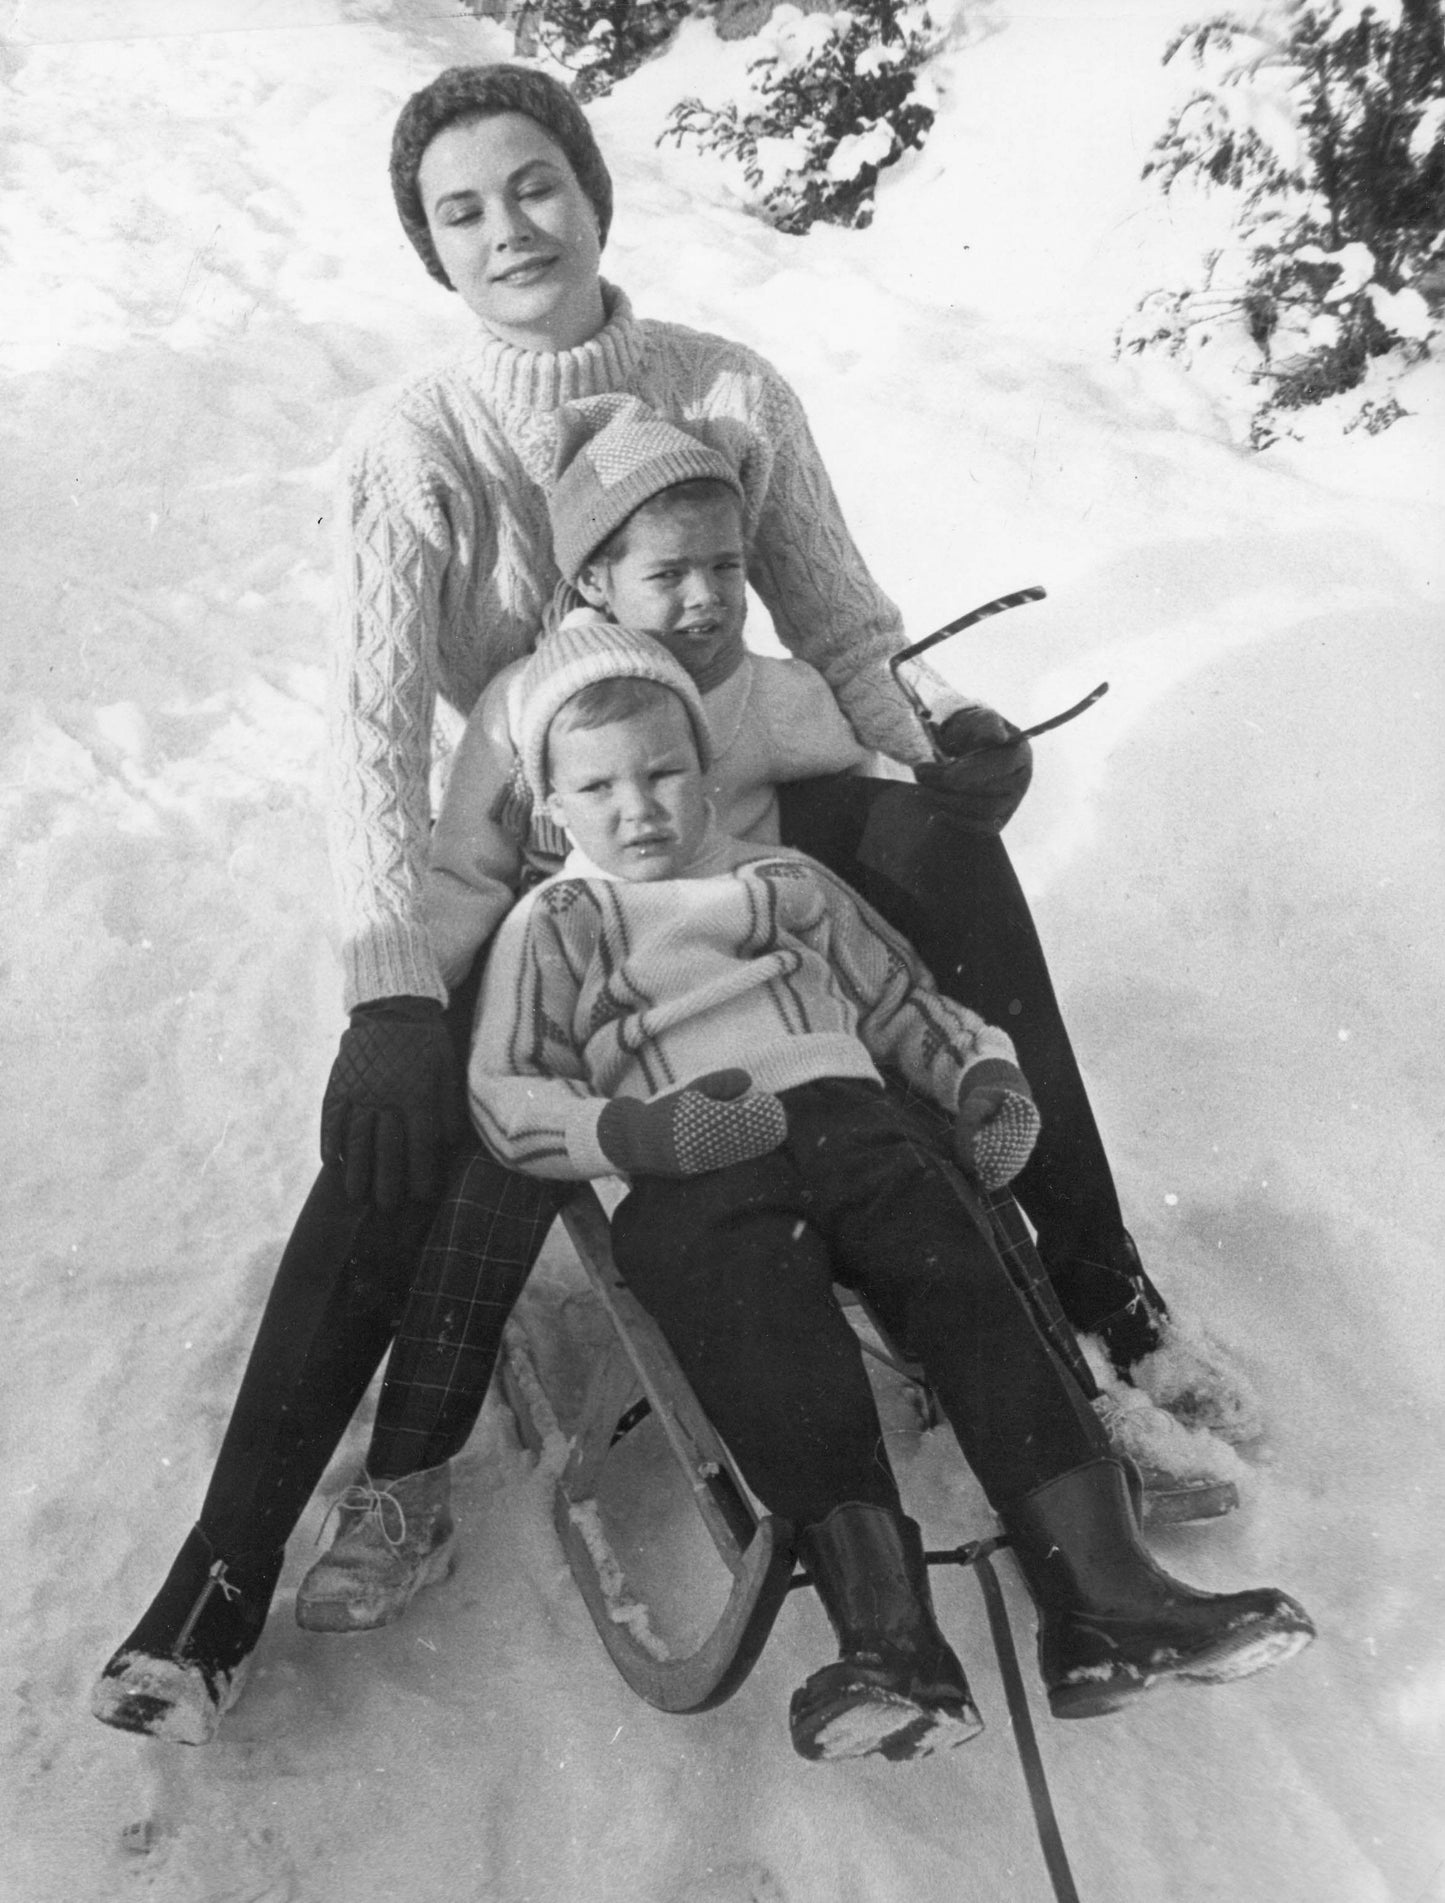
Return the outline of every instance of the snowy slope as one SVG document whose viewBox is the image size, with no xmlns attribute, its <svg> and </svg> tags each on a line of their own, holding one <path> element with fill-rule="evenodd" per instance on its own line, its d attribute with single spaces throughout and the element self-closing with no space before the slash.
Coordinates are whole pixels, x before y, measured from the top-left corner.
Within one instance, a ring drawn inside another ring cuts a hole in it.
<svg viewBox="0 0 1445 1903">
<path fill-rule="evenodd" d="M 317 1104 L 341 1018 L 320 808 L 328 456 L 363 393 L 447 348 L 467 319 L 420 271 L 391 214 L 383 151 L 398 102 L 442 65 L 508 48 L 445 0 L 13 0 L 0 5 L 6 663 L 1 794 L 8 1470 L 3 1610 L 5 1903 L 390 1903 L 915 1903 L 1047 1896 L 975 1588 L 947 1578 L 938 1593 L 991 1725 L 966 1752 L 911 1768 L 803 1766 L 786 1743 L 786 1693 L 825 1654 L 822 1615 L 795 1598 L 744 1691 L 712 1717 L 667 1720 L 632 1699 L 597 1646 L 550 1529 L 546 1481 L 490 1410 L 464 1462 L 465 1555 L 455 1578 L 384 1635 L 333 1643 L 295 1630 L 283 1591 L 245 1700 L 205 1752 L 107 1733 L 85 1711 L 90 1678 L 144 1604 L 194 1513 L 279 1247 L 313 1170 Z M 1208 1316 L 1266 1393 L 1273 1428 L 1235 1520 L 1160 1543 L 1168 1562 L 1206 1586 L 1277 1580 L 1311 1606 L 1322 1641 L 1278 1675 L 1043 1734 L 1062 1823 L 1088 1903 L 1445 1903 L 1445 1611 L 1440 1524 L 1441 958 L 1440 374 L 1416 372 L 1397 428 L 1243 456 L 1203 391 L 1166 366 L 1112 361 L 1112 326 L 1191 238 L 1136 178 L 1172 83 L 1157 58 L 1186 0 L 972 6 L 933 140 L 889 180 L 872 230 L 784 239 L 745 217 L 720 173 L 653 140 L 672 99 L 733 69 L 703 27 L 596 110 L 621 205 L 607 265 L 640 307 L 756 343 L 799 384 L 861 545 L 920 633 L 999 590 L 1041 580 L 1050 599 L 979 632 L 946 665 L 1017 718 L 1044 716 L 1107 676 L 1109 699 L 1040 748 L 1037 782 L 1012 831 L 1145 1257 L 1178 1306 Z M 898 1463 L 933 1540 L 982 1527 L 977 1495 L 937 1437 L 920 1446 L 899 1416 Z M 566 1300 L 560 1251 L 535 1294 L 543 1310 Z M 319 1505 L 294 1543 L 286 1588 L 307 1564 Z"/>
</svg>

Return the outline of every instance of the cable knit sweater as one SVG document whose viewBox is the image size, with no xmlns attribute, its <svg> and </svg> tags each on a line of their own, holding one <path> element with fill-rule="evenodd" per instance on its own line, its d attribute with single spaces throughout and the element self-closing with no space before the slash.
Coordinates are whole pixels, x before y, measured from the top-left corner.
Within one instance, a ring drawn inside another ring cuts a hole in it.
<svg viewBox="0 0 1445 1903">
<path fill-rule="evenodd" d="M 778 1091 L 825 1077 L 877 1077 L 885 1064 L 952 1113 L 964 1081 L 1022 1087 L 1009 1037 L 937 991 L 910 946 L 842 882 L 799 852 L 742 843 L 713 833 L 686 876 L 637 884 L 608 876 L 575 851 L 561 871 L 526 895 L 496 932 L 484 977 L 469 1072 L 471 1111 L 479 1133 L 502 1162 L 536 1175 L 578 1179 L 616 1173 L 597 1140 L 597 1121 L 608 1098 L 651 1097 L 721 1068 L 743 1067 L 762 1090 Z"/>
<path fill-rule="evenodd" d="M 822 672 L 862 744 L 910 764 L 929 757 L 927 743 L 885 665 L 904 640 L 897 611 L 874 583 L 851 540 L 796 395 L 767 361 L 741 346 L 669 323 L 636 319 L 624 295 L 604 286 L 608 322 L 587 344 L 561 353 L 526 353 L 483 332 L 452 362 L 412 380 L 369 405 L 343 453 L 337 513 L 344 595 L 333 707 L 332 853 L 341 904 L 347 1005 L 400 993 L 446 997 L 423 917 L 423 887 L 431 816 L 430 775 L 437 696 L 465 715 L 497 672 L 530 650 L 557 578 L 543 489 L 554 465 L 556 409 L 565 401 L 600 392 L 629 391 L 727 453 L 739 469 L 745 493 L 750 577 L 787 648 Z"/>
<path fill-rule="evenodd" d="M 444 984 L 457 984 L 511 907 L 526 870 L 534 879 L 557 871 L 567 854 L 567 835 L 534 808 L 515 744 L 523 661 L 504 669 L 479 699 L 453 758 L 432 841 L 423 913 Z M 867 760 L 824 680 L 806 663 L 749 654 L 734 673 L 702 697 L 712 739 L 713 759 L 706 783 L 720 832 L 773 846 L 779 842 L 777 784 L 857 768 Z"/>
</svg>

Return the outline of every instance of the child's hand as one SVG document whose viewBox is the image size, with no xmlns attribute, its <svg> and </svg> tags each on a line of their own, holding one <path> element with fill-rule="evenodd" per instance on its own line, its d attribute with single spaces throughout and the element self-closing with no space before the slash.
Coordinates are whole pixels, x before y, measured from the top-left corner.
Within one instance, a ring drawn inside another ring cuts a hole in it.
<svg viewBox="0 0 1445 1903">
<path fill-rule="evenodd" d="M 963 1167 L 987 1190 L 1001 1189 L 1026 1165 L 1040 1129 L 1040 1119 L 1023 1075 L 1012 1066 L 993 1060 L 987 1064 L 988 1077 L 969 1083 L 967 1078 L 956 1116 L 954 1139 L 956 1152 Z"/>
<path fill-rule="evenodd" d="M 985 706 L 956 709 L 944 722 L 937 738 L 943 758 L 914 768 L 919 784 L 948 797 L 951 808 L 972 829 L 991 834 L 1001 831 L 1022 801 L 1032 776 L 1032 752 L 1029 742 L 1011 722 Z"/>
<path fill-rule="evenodd" d="M 710 1073 L 679 1089 L 645 1102 L 634 1098 L 611 1098 L 598 1117 L 597 1136 L 600 1148 L 622 1173 L 678 1177 L 694 1175 L 766 1154 L 783 1144 L 787 1128 L 783 1105 L 774 1094 L 753 1090 L 751 1076 L 739 1068 Z"/>
</svg>

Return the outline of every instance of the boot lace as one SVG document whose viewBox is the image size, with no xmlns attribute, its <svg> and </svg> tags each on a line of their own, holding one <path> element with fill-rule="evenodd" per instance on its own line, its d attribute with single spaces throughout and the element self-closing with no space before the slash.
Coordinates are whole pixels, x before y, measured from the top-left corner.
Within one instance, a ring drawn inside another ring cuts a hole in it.
<svg viewBox="0 0 1445 1903">
<path fill-rule="evenodd" d="M 334 1515 L 356 1514 L 358 1526 L 373 1527 L 387 1547 L 394 1552 L 404 1546 L 407 1530 L 406 1514 L 400 1500 L 384 1486 L 379 1487 L 364 1474 L 361 1480 L 350 1485 L 334 1499 L 318 1530 L 317 1543 L 321 1542 Z"/>
</svg>

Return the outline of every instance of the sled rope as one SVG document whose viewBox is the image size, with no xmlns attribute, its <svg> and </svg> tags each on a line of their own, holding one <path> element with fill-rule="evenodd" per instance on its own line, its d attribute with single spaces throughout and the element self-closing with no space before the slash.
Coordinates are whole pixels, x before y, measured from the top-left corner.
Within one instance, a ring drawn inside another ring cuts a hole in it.
<svg viewBox="0 0 1445 1903">
<path fill-rule="evenodd" d="M 1052 1802 L 999 1581 L 990 1556 L 1009 1542 L 997 1535 L 953 1549 L 925 1554 L 929 1564 L 950 1563 L 973 1568 L 981 1589 L 1003 1684 L 1014 1736 L 1034 1818 L 1036 1832 L 1057 1903 L 1080 1903 Z"/>
</svg>

